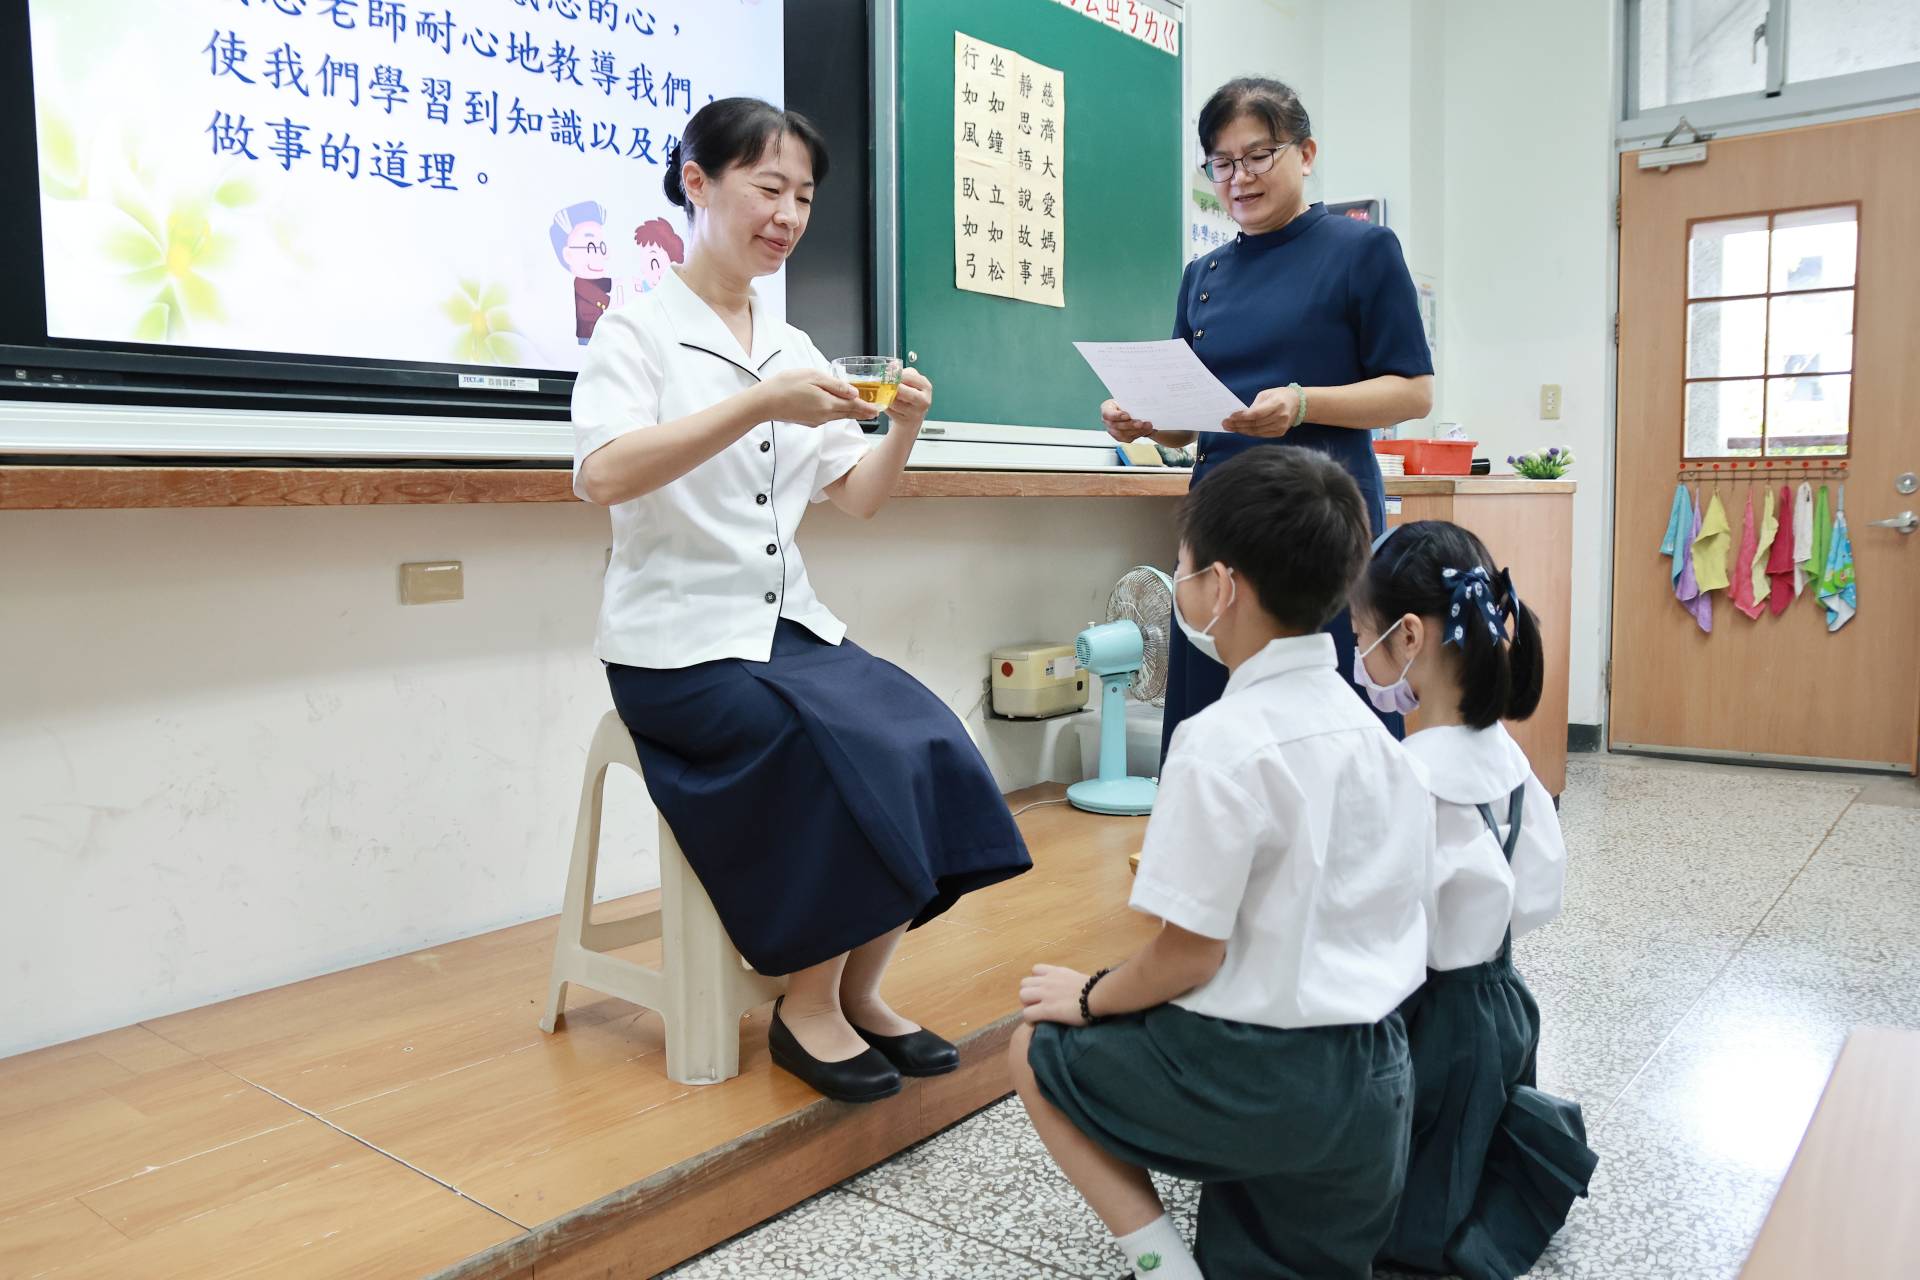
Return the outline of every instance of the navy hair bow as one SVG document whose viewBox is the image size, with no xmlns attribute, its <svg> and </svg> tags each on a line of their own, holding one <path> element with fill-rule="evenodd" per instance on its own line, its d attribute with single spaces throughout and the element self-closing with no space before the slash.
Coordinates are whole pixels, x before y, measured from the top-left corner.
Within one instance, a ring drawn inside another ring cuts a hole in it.
<svg viewBox="0 0 1920 1280">
<path fill-rule="evenodd" d="M 1480 624 L 1485 626 L 1492 642 L 1497 644 L 1506 638 L 1504 621 L 1516 614 L 1519 604 L 1509 573 L 1503 570 L 1497 582 L 1483 565 L 1464 571 L 1453 568 L 1443 568 L 1442 575 L 1451 585 L 1451 597 L 1443 643 L 1463 648 L 1467 625 L 1473 625 L 1476 613 Z"/>
</svg>

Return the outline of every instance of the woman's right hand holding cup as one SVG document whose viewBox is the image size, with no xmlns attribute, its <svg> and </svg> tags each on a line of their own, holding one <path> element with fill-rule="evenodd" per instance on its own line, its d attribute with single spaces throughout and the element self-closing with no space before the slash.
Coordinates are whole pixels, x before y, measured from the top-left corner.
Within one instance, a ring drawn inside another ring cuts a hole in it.
<svg viewBox="0 0 1920 1280">
<path fill-rule="evenodd" d="M 1152 435 L 1156 429 L 1151 422 L 1133 418 L 1110 399 L 1102 405 L 1101 414 L 1104 425 L 1111 436 L 1122 443 L 1131 443 Z"/>
<path fill-rule="evenodd" d="M 766 418 L 812 427 L 843 419 L 871 419 L 879 413 L 875 406 L 863 400 L 853 386 L 832 374 L 811 369 L 791 369 L 768 377 L 758 386 Z"/>
</svg>

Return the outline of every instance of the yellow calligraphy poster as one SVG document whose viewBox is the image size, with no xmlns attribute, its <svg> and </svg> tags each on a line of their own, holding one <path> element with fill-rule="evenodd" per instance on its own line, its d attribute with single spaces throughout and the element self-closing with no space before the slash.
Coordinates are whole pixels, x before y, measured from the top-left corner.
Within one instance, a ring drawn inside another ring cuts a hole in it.
<svg viewBox="0 0 1920 1280">
<path fill-rule="evenodd" d="M 1064 307 L 1065 224 L 1064 147 L 1065 93 L 1064 74 L 1015 53 L 956 31 L 954 126 L 955 159 L 954 208 L 955 282 L 959 289 L 1058 307 Z"/>
</svg>

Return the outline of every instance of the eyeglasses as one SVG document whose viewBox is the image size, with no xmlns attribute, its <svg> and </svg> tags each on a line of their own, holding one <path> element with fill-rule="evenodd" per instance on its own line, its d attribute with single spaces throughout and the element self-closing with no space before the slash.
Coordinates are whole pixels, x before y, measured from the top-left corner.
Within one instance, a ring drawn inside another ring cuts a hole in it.
<svg viewBox="0 0 1920 1280">
<path fill-rule="evenodd" d="M 608 250 L 606 242 L 587 241 L 580 243 L 569 243 L 566 247 L 571 250 L 581 250 L 600 255 L 605 255 Z"/>
<path fill-rule="evenodd" d="M 1236 167 L 1249 176 L 1265 173 L 1272 169 L 1279 155 L 1296 143 L 1288 142 L 1277 147 L 1254 150 L 1239 158 L 1215 157 L 1202 162 L 1200 169 L 1212 182 L 1224 182 L 1230 180 Z"/>
</svg>

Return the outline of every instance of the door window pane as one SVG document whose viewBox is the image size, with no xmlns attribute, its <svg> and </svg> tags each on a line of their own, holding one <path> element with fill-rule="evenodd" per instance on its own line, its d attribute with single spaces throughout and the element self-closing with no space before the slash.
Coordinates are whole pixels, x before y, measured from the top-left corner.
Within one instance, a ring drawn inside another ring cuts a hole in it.
<svg viewBox="0 0 1920 1280">
<path fill-rule="evenodd" d="M 1790 11 L 1790 38 L 1787 48 L 1787 72 L 1789 81 L 1801 81 L 1876 69 L 1920 61 L 1920 7 L 1911 0 L 1792 0 Z"/>
<path fill-rule="evenodd" d="M 1683 435 L 1687 459 L 1821 455 L 1845 455 L 1849 451 L 1851 374 L 1853 370 L 1858 207 L 1843 206 L 1700 222 L 1690 226 Z"/>
<path fill-rule="evenodd" d="M 1686 452 L 1688 457 L 1701 458 L 1757 456 L 1761 453 L 1763 421 L 1763 383 L 1758 379 L 1688 383 L 1686 390 Z"/>
<path fill-rule="evenodd" d="M 1777 374 L 1844 373 L 1852 368 L 1854 291 L 1842 291 L 1777 296 L 1770 299 L 1770 321 L 1767 327 L 1768 373 Z"/>
<path fill-rule="evenodd" d="M 1689 378 L 1755 376 L 1764 372 L 1767 338 L 1767 299 L 1759 298 L 1725 302 L 1705 302 L 1689 304 L 1687 344 Z"/>
<path fill-rule="evenodd" d="M 1702 298 L 1766 293 L 1768 266 L 1768 217 L 1761 216 L 1696 223 L 1691 230 L 1689 250 L 1689 298 Z"/>
<path fill-rule="evenodd" d="M 1771 378 L 1767 380 L 1766 451 L 1769 456 L 1808 454 L 1844 454 L 1848 451 L 1850 375 Z"/>
<path fill-rule="evenodd" d="M 1759 93 L 1765 89 L 1767 59 L 1764 41 L 1755 49 L 1752 35 L 1768 14 L 1767 0 L 1639 0 L 1637 30 L 1639 58 L 1638 108 L 1643 110 L 1748 92 Z"/>
<path fill-rule="evenodd" d="M 1858 228 L 1856 210 L 1851 206 L 1776 214 L 1773 221 L 1771 283 L 1772 291 L 1852 287 L 1855 282 Z"/>
</svg>

